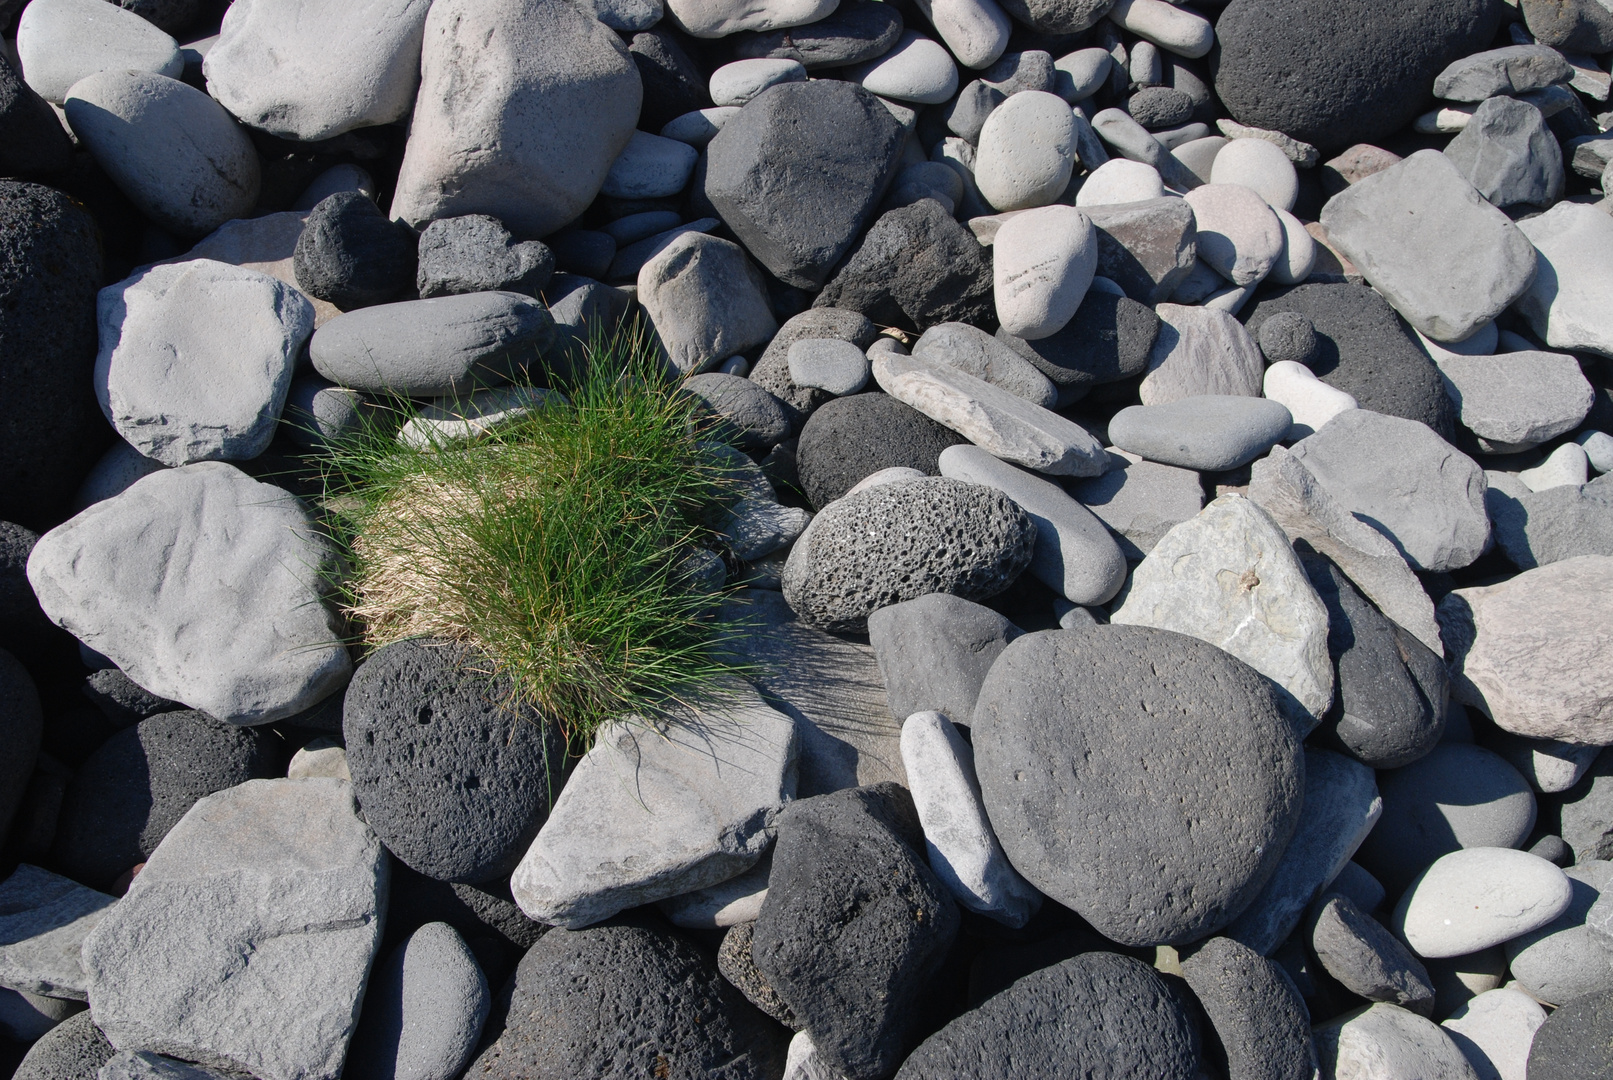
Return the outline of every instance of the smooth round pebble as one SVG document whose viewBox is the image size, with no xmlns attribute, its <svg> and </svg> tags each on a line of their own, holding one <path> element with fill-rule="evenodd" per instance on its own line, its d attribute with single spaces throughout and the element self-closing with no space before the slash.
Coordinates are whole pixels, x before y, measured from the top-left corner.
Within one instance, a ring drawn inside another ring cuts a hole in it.
<svg viewBox="0 0 1613 1080">
<path fill-rule="evenodd" d="M 1149 460 L 1183 468 L 1214 472 L 1235 468 L 1262 455 L 1286 435 L 1293 417 L 1283 404 L 1262 398 L 1227 395 L 1201 395 L 1156 405 L 1126 407 L 1111 420 L 1108 432 L 1113 445 Z"/>
<path fill-rule="evenodd" d="M 837 397 L 858 393 L 866 385 L 870 374 L 870 364 L 866 353 L 853 343 L 835 339 L 805 339 L 792 344 L 787 355 L 791 380 L 798 386 L 822 390 Z"/>
<path fill-rule="evenodd" d="M 634 131 L 627 144 L 609 168 L 600 191 L 607 197 L 629 200 L 667 198 L 679 194 L 687 184 L 700 157 L 696 150 L 684 142 L 640 131 Z M 626 246 L 619 239 L 618 246 Z"/>
<path fill-rule="evenodd" d="M 1223 136 L 1211 135 L 1191 140 L 1172 149 L 1171 154 L 1195 176 L 1203 183 L 1208 184 L 1213 170 L 1213 164 L 1220 151 L 1233 141 Z"/>
<path fill-rule="evenodd" d="M 1233 140 L 1216 154 L 1211 170 L 1210 184 L 1238 184 L 1255 190 L 1274 208 L 1291 212 L 1298 198 L 1298 176 L 1293 162 L 1275 144 L 1259 138 L 1242 138 Z"/>
<path fill-rule="evenodd" d="M 1288 407 L 1293 419 L 1284 441 L 1300 440 L 1313 433 L 1340 412 L 1359 407 L 1357 401 L 1350 395 L 1323 382 L 1307 367 L 1295 361 L 1285 360 L 1270 364 L 1263 378 L 1263 393 L 1266 398 Z"/>
<path fill-rule="evenodd" d="M 801 486 L 812 508 L 820 509 L 842 496 L 863 478 L 882 469 L 899 466 L 917 469 L 927 475 L 937 475 L 939 454 L 947 447 L 964 441 L 962 437 L 887 394 L 869 393 L 831 400 L 813 413 L 800 433 L 796 458 Z"/>
<path fill-rule="evenodd" d="M 684 391 L 700 399 L 708 409 L 720 419 L 714 436 L 720 439 L 732 439 L 744 450 L 768 450 L 789 436 L 790 426 L 782 402 L 750 379 L 720 372 L 708 372 L 688 378 L 683 384 Z"/>
<path fill-rule="evenodd" d="M 1159 173 L 1151 165 L 1122 158 L 1114 158 L 1102 164 L 1088 175 L 1076 195 L 1076 207 L 1082 207 L 1137 202 L 1163 197 L 1165 189 Z"/>
<path fill-rule="evenodd" d="M 1441 1024 L 1472 1065 L 1481 1080 L 1525 1080 L 1528 1055 L 1535 1033 L 1547 1018 L 1545 1010 L 1527 994 L 1510 988 L 1500 988 L 1480 994 L 1464 1004 Z"/>
<path fill-rule="evenodd" d="M 1124 108 L 1138 123 L 1151 132 L 1158 132 L 1187 123 L 1195 108 L 1192 98 L 1180 91 L 1165 86 L 1147 86 L 1139 89 L 1126 100 Z"/>
<path fill-rule="evenodd" d="M 1107 82 L 1115 59 L 1105 48 L 1089 47 L 1074 51 L 1055 60 L 1055 91 L 1072 104 L 1092 96 Z"/>
<path fill-rule="evenodd" d="M 797 60 L 760 58 L 739 60 L 722 65 L 712 73 L 708 86 L 711 99 L 715 107 L 742 106 L 772 86 L 785 82 L 800 82 L 808 80 L 806 70 Z"/>
<path fill-rule="evenodd" d="M 957 90 L 959 78 L 956 63 L 943 45 L 908 29 L 891 50 L 880 58 L 850 70 L 850 75 L 866 89 L 881 97 L 919 104 L 939 104 L 948 100 Z"/>
<path fill-rule="evenodd" d="M 1388 925 L 1421 957 L 1438 958 L 1460 956 L 1501 944 L 1549 924 L 1568 909 L 1572 899 L 1571 881 L 1561 869 L 1537 856 L 1510 848 L 1474 847 L 1440 857 L 1409 886 L 1396 907 Z"/>
<path fill-rule="evenodd" d="M 1613 861 L 1590 860 L 1565 868 L 1574 893 L 1569 908 L 1550 924 L 1507 942 L 1505 948 L 1512 977 L 1534 998 L 1559 1006 L 1613 988 L 1613 956 L 1609 956 L 1587 924 L 1587 915 L 1603 894 L 1613 888 Z"/>
<path fill-rule="evenodd" d="M 1263 280 L 1276 264 L 1283 251 L 1284 239 L 1282 225 L 1264 198 L 1253 189 L 1240 184 L 1210 183 L 1188 192 L 1184 197 L 1193 210 L 1197 225 L 1197 257 L 1235 285 L 1251 285 Z M 1229 150 L 1230 146 L 1217 155 L 1217 162 Z"/>
<path fill-rule="evenodd" d="M 1072 110 L 1059 96 L 1041 91 L 1026 91 L 1012 95 L 991 113 L 982 129 L 976 155 L 975 180 L 982 196 L 998 211 L 1020 210 L 1054 203 L 1068 185 L 1075 158 L 1075 124 Z"/>
<path fill-rule="evenodd" d="M 1361 1080 L 1476 1080 L 1473 1072 L 1461 1050 L 1436 1024 L 1412 1012 L 1390 1003 L 1377 1003 L 1363 1009 L 1352 1010 L 1313 1029 L 1322 1077 Z"/>
<path fill-rule="evenodd" d="M 342 1075 L 345 1080 L 452 1080 L 462 1075 L 474 1052 L 492 1004 L 486 979 L 474 956 L 456 929 L 444 922 L 429 922 L 413 932 L 372 973 L 363 1001 L 363 1010 Z"/>
<path fill-rule="evenodd" d="M 1047 205 L 1013 216 L 1000 228 L 993 246 L 993 289 L 997 313 L 1003 331 L 1027 340 L 1039 340 L 1059 332 L 1074 318 L 1094 278 L 1099 258 L 1099 244 L 1093 222 L 1077 208 Z"/>
<path fill-rule="evenodd" d="M 143 18 L 117 4 L 103 8 L 104 0 L 33 0 L 24 7 L 16 31 L 16 50 L 25 83 L 47 101 L 61 105 L 75 82 L 105 70 L 134 70 L 154 73 L 176 79 L 184 72 L 184 60 L 174 39 Z M 20 5 L 7 5 L 8 12 L 14 12 Z"/>
</svg>

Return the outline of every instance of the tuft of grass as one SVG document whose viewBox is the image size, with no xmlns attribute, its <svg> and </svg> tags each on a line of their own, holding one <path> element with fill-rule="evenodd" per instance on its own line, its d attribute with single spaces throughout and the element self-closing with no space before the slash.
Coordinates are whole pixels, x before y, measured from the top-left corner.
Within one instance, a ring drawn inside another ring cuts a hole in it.
<svg viewBox="0 0 1613 1080">
<path fill-rule="evenodd" d="M 395 433 L 422 409 L 403 398 L 383 404 L 360 432 L 330 448 L 320 462 L 329 526 L 348 566 L 340 586 L 344 607 L 372 648 L 407 638 L 432 637 L 468 643 L 483 655 L 520 701 L 557 723 L 580 752 L 603 721 L 629 714 L 653 715 L 670 704 L 720 696 L 725 678 L 750 674 L 730 647 L 739 628 L 716 620 L 717 596 L 691 583 L 688 560 L 702 549 L 721 550 L 718 529 L 738 490 L 693 402 L 666 373 L 651 337 L 636 322 L 610 336 L 593 335 L 573 376 L 545 406 L 467 441 L 403 445 Z"/>
</svg>

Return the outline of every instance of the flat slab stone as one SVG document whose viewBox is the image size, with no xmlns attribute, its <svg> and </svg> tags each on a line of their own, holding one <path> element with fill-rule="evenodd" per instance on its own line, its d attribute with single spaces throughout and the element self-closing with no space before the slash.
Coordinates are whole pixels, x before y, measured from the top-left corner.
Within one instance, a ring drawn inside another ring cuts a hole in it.
<svg viewBox="0 0 1613 1080">
<path fill-rule="evenodd" d="M 1223 471 L 1246 464 L 1265 453 L 1286 433 L 1293 420 L 1287 408 L 1278 403 L 1253 396 L 1203 395 L 1154 405 L 1128 406 L 1111 419 L 1108 433 L 1115 446 L 1151 461 L 1193 470 Z"/>
<path fill-rule="evenodd" d="M 25 863 L 0 884 L 0 986 L 39 996 L 86 1000 L 89 979 L 79 958 L 83 940 L 104 917 L 116 898 L 80 885 L 75 881 Z"/>
<path fill-rule="evenodd" d="M 1111 613 L 1111 623 L 1159 627 L 1195 637 L 1221 648 L 1268 677 L 1286 692 L 1284 710 L 1303 735 L 1317 724 L 1332 702 L 1334 674 L 1327 647 L 1328 614 L 1281 528 L 1263 509 L 1243 496 L 1225 495 L 1210 503 L 1200 514 L 1172 529 L 1134 571 L 1122 604 Z"/>
<path fill-rule="evenodd" d="M 340 1075 L 373 956 L 379 947 L 388 876 L 387 856 L 377 837 L 357 815 L 349 784 L 335 779 L 253 780 L 199 801 L 160 844 L 126 894 L 85 941 L 83 958 L 90 976 L 89 999 L 98 1026 L 117 1049 L 154 1051 L 215 1067 L 246 1071 L 265 1080 L 333 1080 Z"/>
<path fill-rule="evenodd" d="M 1388 924 L 1419 956 L 1431 958 L 1462 956 L 1503 943 L 1547 925 L 1568 909 L 1572 899 L 1571 882 L 1561 869 L 1537 856 L 1510 848 L 1480 847 L 1450 852 L 1434 862 L 1405 890 Z"/>
<path fill-rule="evenodd" d="M 891 713 L 898 721 L 919 712 L 939 712 L 954 723 L 969 724 L 983 679 L 998 656 L 1022 631 L 1001 614 L 982 605 L 945 593 L 928 593 L 914 599 L 882 607 L 869 616 L 867 632 L 883 676 Z"/>
<path fill-rule="evenodd" d="M 1162 324 L 1148 360 L 1148 371 L 1138 391 L 1143 406 L 1164 404 L 1186 398 L 1210 395 L 1260 397 L 1265 359 L 1243 325 L 1230 315 L 1213 309 L 1161 303 L 1155 310 Z"/>
<path fill-rule="evenodd" d="M 1426 149 L 1347 188 L 1328 202 L 1320 217 L 1329 239 L 1412 326 L 1436 341 L 1461 341 L 1528 292 L 1536 272 L 1534 251 L 1526 234 L 1480 195 L 1444 154 Z"/>
<path fill-rule="evenodd" d="M 1613 357 L 1613 324 L 1604 302 L 1613 281 L 1613 219 L 1598 207 L 1565 201 L 1517 226 L 1537 251 L 1538 270 L 1528 290 L 1520 297 L 1517 306 L 1532 330 L 1553 348 L 1585 350 Z"/>
<path fill-rule="evenodd" d="M 1500 584 L 1456 589 L 1441 601 L 1438 614 L 1449 653 L 1453 697 L 1486 713 L 1502 728 L 1527 737 L 1559 739 L 1597 746 L 1613 742 L 1613 556 L 1590 555 L 1567 559 L 1524 572 Z"/>
<path fill-rule="evenodd" d="M 333 554 L 299 503 L 284 490 L 257 481 L 224 462 L 205 462 L 153 473 L 44 535 L 29 556 L 28 577 L 46 613 L 81 641 L 107 657 L 148 692 L 200 709 L 229 724 L 262 724 L 294 715 L 328 696 L 348 679 L 352 665 L 333 616 L 321 602 L 328 585 L 324 575 Z"/>
<path fill-rule="evenodd" d="M 1508 453 L 1531 448 L 1576 428 L 1591 408 L 1595 395 L 1574 356 L 1537 350 L 1486 356 L 1450 356 L 1435 358 L 1463 426 L 1478 437 L 1481 450 Z"/>
<path fill-rule="evenodd" d="M 948 323 L 929 327 L 910 349 L 912 355 L 951 366 L 1008 391 L 1044 408 L 1052 408 L 1059 394 L 1048 377 L 1012 348 L 977 327 L 964 323 Z"/>
<path fill-rule="evenodd" d="M 1145 460 L 1136 455 L 1110 449 L 1111 468 L 1101 476 L 1070 482 L 1066 489 L 1112 531 L 1128 563 L 1140 562 L 1172 527 L 1196 515 L 1204 506 L 1204 491 L 1197 472 Z"/>
<path fill-rule="evenodd" d="M 1454 61 L 1435 77 L 1434 96 L 1450 101 L 1477 102 L 1499 95 L 1515 96 L 1572 79 L 1574 69 L 1558 50 L 1544 44 L 1509 46 L 1473 54 Z"/>
</svg>

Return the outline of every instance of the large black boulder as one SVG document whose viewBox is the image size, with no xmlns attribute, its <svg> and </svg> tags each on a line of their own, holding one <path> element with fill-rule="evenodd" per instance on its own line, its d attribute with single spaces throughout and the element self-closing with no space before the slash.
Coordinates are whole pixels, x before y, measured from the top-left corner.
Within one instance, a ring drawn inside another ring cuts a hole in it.
<svg viewBox="0 0 1613 1080">
<path fill-rule="evenodd" d="M 12 176 L 61 171 L 71 163 L 72 143 L 47 102 L 25 83 L 19 71 L 6 57 L 0 55 L 0 175 Z"/>
</svg>

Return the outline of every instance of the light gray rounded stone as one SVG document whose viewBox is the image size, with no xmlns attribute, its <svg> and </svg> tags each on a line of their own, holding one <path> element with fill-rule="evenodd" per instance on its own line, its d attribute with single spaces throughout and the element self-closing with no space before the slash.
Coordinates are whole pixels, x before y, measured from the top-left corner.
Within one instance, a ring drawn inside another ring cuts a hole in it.
<svg viewBox="0 0 1613 1080">
<path fill-rule="evenodd" d="M 0 986 L 25 994 L 77 1001 L 84 1001 L 88 988 L 80 957 L 83 940 L 117 899 L 39 867 L 22 863 L 0 885 Z"/>
<path fill-rule="evenodd" d="M 202 66 L 209 93 L 242 122 L 283 138 L 304 141 L 329 139 L 356 128 L 393 123 L 410 111 L 419 80 L 421 45 L 430 0 L 364 0 L 334 6 L 301 0 L 245 0 L 230 4 L 218 35 Z"/>
<path fill-rule="evenodd" d="M 1613 988 L 1613 957 L 1601 944 L 1586 922 L 1591 908 L 1613 885 L 1613 861 L 1589 860 L 1565 869 L 1573 894 L 1568 908 L 1549 924 L 1510 940 L 1504 946 L 1511 975 L 1529 994 L 1540 1001 L 1559 1006 Z"/>
<path fill-rule="evenodd" d="M 1516 306 L 1536 335 L 1553 348 L 1583 350 L 1613 357 L 1613 322 L 1604 301 L 1613 285 L 1613 259 L 1608 258 L 1609 245 L 1613 243 L 1613 218 L 1599 207 L 1564 200 L 1543 214 L 1524 220 L 1518 226 L 1537 254 L 1539 270 Z"/>
<path fill-rule="evenodd" d="M 1042 91 L 1027 91 L 1013 95 L 989 115 L 980 134 L 974 171 L 975 180 L 983 197 L 999 212 L 1046 206 L 1058 199 L 1068 185 L 1075 158 L 1075 124 L 1070 107 L 1058 96 Z"/>
<path fill-rule="evenodd" d="M 236 724 L 262 724 L 291 716 L 323 700 L 347 680 L 352 666 L 333 617 L 322 604 L 334 555 L 299 503 L 284 490 L 257 481 L 224 462 L 205 462 L 153 473 L 44 535 L 29 555 L 28 578 L 48 617 L 107 658 L 145 689 Z"/>
<path fill-rule="evenodd" d="M 476 213 L 492 214 L 522 237 L 542 237 L 577 218 L 597 195 L 613 162 L 628 144 L 637 123 L 643 92 L 641 79 L 621 39 L 583 7 L 560 0 L 436 0 L 426 19 L 421 60 L 421 81 L 390 215 L 417 228 L 436 218 Z M 474 84 L 477 93 L 461 92 Z"/>
<path fill-rule="evenodd" d="M 1482 356 L 1451 355 L 1435 359 L 1462 425 L 1480 439 L 1479 448 L 1503 454 L 1531 448 L 1576 428 L 1591 409 L 1595 394 L 1574 356 L 1560 353 L 1528 351 Z"/>
<path fill-rule="evenodd" d="M 723 125 L 741 110 L 736 106 L 706 108 L 685 113 L 666 123 L 659 133 L 662 137 L 669 138 L 700 148 L 706 146 L 720 131 Z"/>
<path fill-rule="evenodd" d="M 229 221 L 246 216 L 257 202 L 261 182 L 259 158 L 253 145 L 228 112 L 212 98 L 182 82 L 151 72 L 111 70 L 88 76 L 73 85 L 63 106 L 71 128 L 99 165 L 138 209 L 159 225 L 182 237 L 202 237 Z"/>
<path fill-rule="evenodd" d="M 717 68 L 712 74 L 708 84 L 709 95 L 715 107 L 742 106 L 772 86 L 784 82 L 803 82 L 807 80 L 806 68 L 799 62 L 791 59 L 758 58 L 732 61 Z"/>
<path fill-rule="evenodd" d="M 848 76 L 870 92 L 884 98 L 917 105 L 944 103 L 957 91 L 959 79 L 958 70 L 953 58 L 941 44 L 912 30 L 906 30 L 891 50 L 879 58 L 846 70 Z"/>
<path fill-rule="evenodd" d="M 1313 434 L 1339 413 L 1360 406 L 1354 397 L 1324 382 L 1303 364 L 1290 360 L 1278 360 L 1265 369 L 1262 384 L 1264 396 L 1282 404 L 1290 410 L 1294 420 L 1284 439 L 1294 442 Z"/>
<path fill-rule="evenodd" d="M 1090 98 L 1107 83 L 1114 60 L 1108 50 L 1097 47 L 1089 47 L 1074 51 L 1055 60 L 1055 92 L 1072 104 Z"/>
<path fill-rule="evenodd" d="M 184 71 L 184 60 L 174 39 L 143 18 L 115 4 L 103 7 L 105 0 L 32 0 L 24 9 L 17 26 L 16 53 L 27 86 L 51 103 L 62 104 L 75 83 L 98 72 L 110 70 L 144 71 L 177 79 Z"/>
<path fill-rule="evenodd" d="M 671 0 L 666 5 L 667 16 L 678 28 L 696 38 L 720 38 L 743 31 L 765 31 L 807 25 L 821 20 L 834 12 L 838 0 Z"/>
<path fill-rule="evenodd" d="M 353 163 L 346 163 L 333 166 L 316 176 L 297 198 L 290 209 L 300 212 L 310 211 L 322 201 L 331 195 L 349 191 L 357 191 L 374 200 L 378 193 L 378 186 L 370 172 L 361 166 Z"/>
<path fill-rule="evenodd" d="M 359 392 L 338 386 L 313 373 L 293 379 L 287 394 L 280 428 L 293 444 L 306 449 L 315 449 L 333 444 L 356 435 L 363 430 L 369 403 Z"/>
<path fill-rule="evenodd" d="M 1292 446 L 1291 453 L 1344 508 L 1385 535 L 1416 570 L 1447 571 L 1471 564 L 1489 546 L 1490 522 L 1484 507 L 1485 479 L 1478 465 L 1421 423 L 1357 408 L 1339 414 L 1315 434 Z"/>
<path fill-rule="evenodd" d="M 1116 158 L 1103 163 L 1087 175 L 1077 192 L 1075 206 L 1082 207 L 1138 202 L 1163 197 L 1165 193 L 1162 179 L 1151 165 L 1123 158 Z"/>
<path fill-rule="evenodd" d="M 97 306 L 100 345 L 93 382 L 102 411 L 121 436 L 145 454 L 171 467 L 204 460 L 247 460 L 264 452 L 275 433 L 299 354 L 314 327 L 314 308 L 298 290 L 265 274 L 206 259 L 153 267 L 100 291 Z"/>
<path fill-rule="evenodd" d="M 1468 1060 L 1480 1080 L 1526 1080 L 1528 1056 L 1535 1032 L 1547 1019 L 1546 1011 L 1526 993 L 1512 988 L 1500 988 L 1479 994 L 1440 1023 Z"/>
<path fill-rule="evenodd" d="M 413 932 L 372 972 L 365 994 L 359 1023 L 342 1075 L 345 1080 L 459 1080 L 474 1053 L 492 1004 L 487 981 L 478 962 L 457 931 L 445 922 L 430 922 Z"/>
<path fill-rule="evenodd" d="M 967 68 L 983 69 L 997 61 L 1009 44 L 1013 24 L 1008 16 L 994 0 L 915 0 L 919 9 L 930 22 L 958 63 Z"/>
<path fill-rule="evenodd" d="M 1002 330 L 1026 340 L 1036 340 L 1056 334 L 1074 317 L 1092 282 L 1098 264 L 1098 240 L 1090 219 L 1078 209 L 1065 206 L 1043 206 L 1012 216 L 999 230 L 992 248 L 994 299 Z"/>
<path fill-rule="evenodd" d="M 1513 849 L 1476 847 L 1455 851 L 1436 860 L 1405 891 L 1394 910 L 1389 927 L 1420 956 L 1434 958 L 1461 956 L 1501 944 L 1548 925 L 1569 909 L 1573 898 L 1571 881 L 1557 866 L 1535 855 Z"/>
<path fill-rule="evenodd" d="M 642 266 L 637 277 L 637 299 L 649 320 L 671 365 L 683 375 L 704 371 L 730 356 L 756 348 L 771 340 L 779 328 L 767 299 L 764 276 L 738 244 L 701 233 L 680 234 Z"/>
<path fill-rule="evenodd" d="M 796 386 L 820 390 L 838 397 L 859 392 L 865 387 L 871 374 L 868 356 L 853 343 L 834 339 L 803 339 L 790 345 L 787 356 L 790 377 Z"/>
<path fill-rule="evenodd" d="M 309 350 L 315 371 L 339 385 L 362 391 L 432 397 L 466 392 L 479 383 L 507 383 L 521 365 L 536 361 L 555 339 L 554 319 L 540 301 L 514 292 L 481 292 L 377 305 L 342 314 L 321 326 L 310 339 Z"/>
<path fill-rule="evenodd" d="M 1285 244 L 1282 226 L 1267 199 L 1253 188 L 1239 183 L 1212 182 L 1189 191 L 1184 197 L 1193 210 L 1197 226 L 1197 257 L 1235 285 L 1251 285 L 1263 280 L 1277 263 Z M 1229 146 L 1217 155 L 1217 162 L 1222 161 L 1233 148 Z"/>
<path fill-rule="evenodd" d="M 600 190 L 604 196 L 623 199 L 651 199 L 675 196 L 683 190 L 694 171 L 699 155 L 695 148 L 676 140 L 635 130 L 626 145 L 609 168 Z"/>
<path fill-rule="evenodd" d="M 1229 313 L 1174 303 L 1157 305 L 1155 310 L 1162 326 L 1150 352 L 1147 372 L 1139 389 L 1139 398 L 1145 407 L 1209 395 L 1259 397 L 1266 366 L 1260 350 L 1242 324 Z"/>
<path fill-rule="evenodd" d="M 1290 412 L 1279 403 L 1256 397 L 1216 395 L 1185 398 L 1159 405 L 1131 406 L 1121 410 L 1110 422 L 1108 434 L 1115 446 L 1149 460 L 1182 468 L 1215 472 L 1227 470 L 1246 464 L 1270 449 L 1286 433 L 1292 421 Z"/>
<path fill-rule="evenodd" d="M 1190 58 L 1204 57 L 1215 44 L 1214 28 L 1208 20 L 1192 11 L 1161 0 L 1118 0 L 1107 16 L 1115 24 L 1173 53 Z"/>
<path fill-rule="evenodd" d="M 926 330 L 912 347 L 912 356 L 953 367 L 1044 408 L 1053 408 L 1058 392 L 1049 379 L 1015 351 L 990 334 L 966 323 L 941 323 Z"/>
<path fill-rule="evenodd" d="M 1215 153 L 1207 186 L 1240 185 L 1254 190 L 1274 209 L 1292 211 L 1299 191 L 1298 175 L 1293 163 L 1276 144 L 1257 138 L 1239 138 L 1224 145 Z"/>
<path fill-rule="evenodd" d="M 1475 53 L 1452 62 L 1436 76 L 1433 88 L 1435 96 L 1449 101 L 1480 102 L 1498 95 L 1518 95 L 1570 80 L 1574 74 L 1574 68 L 1557 49 L 1538 44 L 1511 46 Z"/>
<path fill-rule="evenodd" d="M 1220 135 L 1208 135 L 1202 138 L 1192 140 L 1172 149 L 1171 154 L 1189 170 L 1202 183 L 1211 183 L 1214 159 L 1225 146 L 1229 145 L 1232 140 Z"/>
<path fill-rule="evenodd" d="M 605 25 L 616 31 L 634 32 L 649 29 L 662 20 L 665 10 L 663 0 L 585 0 L 584 6 L 589 10 Z"/>
<path fill-rule="evenodd" d="M 1393 1004 L 1379 1003 L 1341 1015 L 1313 1029 L 1322 1077 L 1392 1080 L 1415 1077 L 1419 1080 L 1479 1080 L 1464 1055 L 1442 1029 L 1429 1020 Z"/>
</svg>

